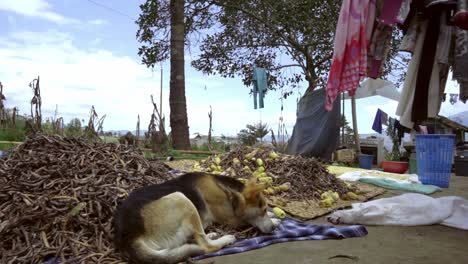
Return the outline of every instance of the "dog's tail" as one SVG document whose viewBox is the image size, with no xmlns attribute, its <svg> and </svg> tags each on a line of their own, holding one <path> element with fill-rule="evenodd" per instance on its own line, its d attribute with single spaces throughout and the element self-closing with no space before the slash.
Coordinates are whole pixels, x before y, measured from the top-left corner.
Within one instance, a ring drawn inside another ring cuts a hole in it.
<svg viewBox="0 0 468 264">
<path fill-rule="evenodd" d="M 147 242 L 142 239 L 138 239 L 128 251 L 131 260 L 137 263 L 147 264 L 152 263 L 160 263 L 169 264 L 178 263 L 185 260 L 192 256 L 203 254 L 204 250 L 200 246 L 196 244 L 185 244 L 179 247 L 170 249 L 156 249 L 152 248 L 150 243 Z"/>
</svg>

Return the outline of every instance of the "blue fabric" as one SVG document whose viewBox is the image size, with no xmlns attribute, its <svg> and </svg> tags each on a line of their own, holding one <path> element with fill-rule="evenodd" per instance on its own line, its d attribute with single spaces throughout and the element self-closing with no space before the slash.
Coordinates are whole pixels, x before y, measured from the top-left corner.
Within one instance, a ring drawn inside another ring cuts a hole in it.
<svg viewBox="0 0 468 264">
<path fill-rule="evenodd" d="M 253 74 L 254 87 L 253 91 L 254 99 L 254 108 L 257 109 L 257 94 L 258 92 L 259 108 L 264 108 L 264 102 L 263 100 L 267 90 L 267 77 L 266 70 L 263 68 L 254 67 Z"/>
<path fill-rule="evenodd" d="M 285 218 L 277 229 L 272 234 L 239 241 L 232 245 L 224 248 L 216 252 L 199 256 L 193 258 L 193 260 L 198 260 L 211 257 L 233 254 L 244 252 L 265 247 L 269 245 L 291 241 L 319 240 L 334 239 L 338 239 L 367 236 L 368 232 L 367 229 L 361 225 L 357 225 L 341 227 L 337 227 L 329 225 L 316 225 L 298 221 L 290 218 Z"/>
<path fill-rule="evenodd" d="M 386 123 L 385 122 L 387 119 L 387 114 L 380 109 L 378 109 L 372 126 L 372 129 L 380 134 L 382 134 L 382 125 Z"/>
</svg>

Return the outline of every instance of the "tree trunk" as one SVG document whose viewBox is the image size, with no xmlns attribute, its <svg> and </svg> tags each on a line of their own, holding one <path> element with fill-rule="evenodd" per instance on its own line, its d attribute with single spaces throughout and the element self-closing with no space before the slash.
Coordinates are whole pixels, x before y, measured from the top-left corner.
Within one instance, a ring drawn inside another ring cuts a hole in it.
<svg viewBox="0 0 468 264">
<path fill-rule="evenodd" d="M 170 44 L 171 48 L 170 61 L 170 92 L 169 96 L 170 108 L 170 121 L 172 141 L 174 149 L 190 149 L 189 133 L 187 113 L 185 92 L 184 59 L 185 30 L 184 19 L 184 0 L 170 0 L 171 18 L 171 31 Z"/>
</svg>

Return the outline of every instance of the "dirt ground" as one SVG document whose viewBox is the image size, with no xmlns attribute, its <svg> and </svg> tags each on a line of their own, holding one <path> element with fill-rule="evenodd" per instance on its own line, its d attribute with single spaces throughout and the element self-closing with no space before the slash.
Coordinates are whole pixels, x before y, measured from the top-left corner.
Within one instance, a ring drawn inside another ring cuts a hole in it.
<svg viewBox="0 0 468 264">
<path fill-rule="evenodd" d="M 203 260 L 201 263 L 232 264 L 245 263 L 260 264 L 285 263 L 289 264 L 304 263 L 344 263 L 370 263 L 374 264 L 387 263 L 405 263 L 464 264 L 468 263 L 468 231 L 460 230 L 438 225 L 431 226 L 405 227 L 379 226 L 367 226 L 369 233 L 366 237 L 335 240 L 292 242 L 276 244 L 257 250 L 242 253 Z M 468 199 L 468 177 L 455 177 L 451 179 L 450 188 L 432 195 L 436 197 L 454 195 L 460 196 Z M 389 191 L 375 199 L 397 195 L 403 192 Z M 310 221 L 314 224 L 327 223 L 326 216 Z M 338 255 L 345 255 L 349 258 L 329 258 Z"/>
</svg>

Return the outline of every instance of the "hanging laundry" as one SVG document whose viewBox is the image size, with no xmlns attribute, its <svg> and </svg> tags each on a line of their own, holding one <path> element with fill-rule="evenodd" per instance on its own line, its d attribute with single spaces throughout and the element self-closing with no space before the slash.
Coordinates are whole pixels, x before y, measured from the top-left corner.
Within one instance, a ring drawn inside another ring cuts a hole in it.
<svg viewBox="0 0 468 264">
<path fill-rule="evenodd" d="M 412 128 L 414 124 L 411 119 L 411 113 L 413 106 L 413 100 L 414 102 L 416 80 L 418 72 L 418 66 L 419 66 L 422 54 L 422 48 L 424 44 L 424 39 L 426 34 L 427 28 L 427 21 L 420 19 L 412 19 L 410 27 L 417 28 L 416 31 L 417 32 L 413 55 L 408 66 L 404 83 L 399 103 L 396 112 L 397 115 L 400 116 L 400 121 L 403 126 L 410 128 Z"/>
<path fill-rule="evenodd" d="M 433 75 L 434 63 L 440 29 L 441 12 L 437 10 L 428 15 L 428 30 L 425 36 L 421 60 L 418 68 L 413 106 L 411 118 L 413 122 L 426 120 L 428 116 L 428 104 L 429 88 L 431 81 Z M 434 81 L 439 82 L 439 78 Z M 438 75 L 438 69 L 436 71 Z"/>
<path fill-rule="evenodd" d="M 401 9 L 403 0 L 394 0 L 392 1 L 384 1 L 382 6 L 378 5 L 377 9 L 378 17 L 372 36 L 370 44 L 368 46 L 368 59 L 367 76 L 375 79 L 381 77 L 384 63 L 389 52 L 392 38 L 393 26 L 398 22 L 397 17 Z"/>
<path fill-rule="evenodd" d="M 440 27 L 440 31 L 437 42 L 436 57 L 437 62 L 441 64 L 445 64 L 448 65 L 449 63 L 449 55 L 451 44 L 453 32 L 453 26 L 448 25 L 446 21 L 449 21 L 449 14 L 450 16 L 449 10 L 445 10 L 441 12 Z"/>
<path fill-rule="evenodd" d="M 402 126 L 398 120 L 395 120 L 394 123 L 395 130 L 397 131 L 399 145 L 400 144 L 402 143 L 402 138 L 404 137 L 404 133 L 407 132 L 409 132 L 409 129 Z"/>
<path fill-rule="evenodd" d="M 264 99 L 266 92 L 268 88 L 267 83 L 267 77 L 266 70 L 263 68 L 254 67 L 253 72 L 254 90 L 253 88 L 254 104 L 254 109 L 257 109 L 257 95 L 258 93 L 259 108 L 264 108 Z"/>
<path fill-rule="evenodd" d="M 465 104 L 468 99 L 468 80 L 467 82 L 463 82 L 459 83 L 460 87 L 460 92 L 459 97 L 460 101 L 464 102 Z"/>
<path fill-rule="evenodd" d="M 457 3 L 457 11 L 455 15 L 453 17 L 453 21 L 455 25 L 461 29 L 468 30 L 468 0 L 458 0 Z"/>
<path fill-rule="evenodd" d="M 428 134 L 428 131 L 427 126 L 425 126 L 419 125 L 419 130 L 420 134 Z"/>
<path fill-rule="evenodd" d="M 390 45 L 392 37 L 393 28 L 389 26 L 383 24 L 377 23 L 372 36 L 372 40 L 369 46 L 368 55 L 368 72 L 367 76 L 374 79 L 380 78 L 385 60 L 387 56 L 390 49 Z"/>
<path fill-rule="evenodd" d="M 326 91 L 325 107 L 327 111 L 331 111 L 333 107 L 333 103 L 338 95 L 342 92 L 347 91 L 352 97 L 360 84 L 359 83 L 366 74 L 367 66 L 367 48 L 372 30 L 375 13 L 375 1 L 371 0 L 343 0 L 335 34 L 334 51 Z"/>
<path fill-rule="evenodd" d="M 378 109 L 372 126 L 372 129 L 380 134 L 382 134 L 382 126 L 383 124 L 387 124 L 388 119 L 388 115 L 380 109 Z"/>
<path fill-rule="evenodd" d="M 403 0 L 386 0 L 382 9 L 382 12 L 378 20 L 379 22 L 383 24 L 391 27 L 395 25 L 398 22 L 397 17 L 399 15 L 400 9 L 401 9 Z"/>
<path fill-rule="evenodd" d="M 411 7 L 411 0 L 403 0 L 401 4 L 401 6 L 398 12 L 398 14 L 396 18 L 396 22 L 401 25 L 403 25 L 408 17 L 410 13 Z"/>
<path fill-rule="evenodd" d="M 458 100 L 458 94 L 450 94 L 450 102 L 453 106 Z"/>
<path fill-rule="evenodd" d="M 415 48 L 417 39 L 419 35 L 421 32 L 421 25 L 422 21 L 420 17 L 421 16 L 416 15 L 412 16 L 412 17 L 405 34 L 400 44 L 399 50 L 402 51 L 406 52 L 413 53 Z"/>
<path fill-rule="evenodd" d="M 455 28 L 455 37 L 453 61 L 453 66 L 452 64 L 453 72 L 452 77 L 459 83 L 460 89 L 460 100 L 465 103 L 468 98 L 468 37 L 468 31 L 459 28 Z"/>
</svg>

